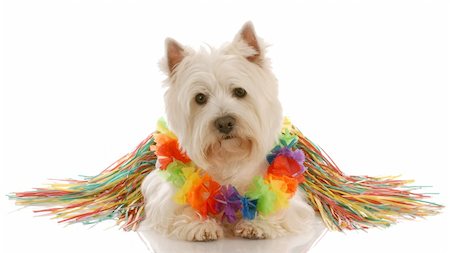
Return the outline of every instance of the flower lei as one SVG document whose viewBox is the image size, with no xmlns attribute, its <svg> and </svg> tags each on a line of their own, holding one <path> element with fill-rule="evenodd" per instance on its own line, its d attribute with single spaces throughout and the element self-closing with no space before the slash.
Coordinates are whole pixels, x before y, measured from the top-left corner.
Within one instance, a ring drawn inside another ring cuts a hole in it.
<svg viewBox="0 0 450 253">
<path fill-rule="evenodd" d="M 161 119 L 157 126 L 157 132 L 154 136 L 156 141 L 155 150 L 160 167 L 159 168 L 164 177 L 178 189 L 173 198 L 175 202 L 181 205 L 189 205 L 203 217 L 222 214 L 222 220 L 226 219 L 230 223 L 234 223 L 239 215 L 245 219 L 252 220 L 258 215 L 269 215 L 287 207 L 289 200 L 295 193 L 299 184 L 303 183 L 305 168 L 303 164 L 305 157 L 303 151 L 295 147 L 298 140 L 296 136 L 290 134 L 286 127 L 282 132 L 278 143 L 266 157 L 269 165 L 264 176 L 255 176 L 244 195 L 240 194 L 233 185 L 221 185 L 210 177 L 207 173 L 196 167 L 187 155 L 180 150 L 177 138 L 167 127 L 165 121 Z"/>
</svg>

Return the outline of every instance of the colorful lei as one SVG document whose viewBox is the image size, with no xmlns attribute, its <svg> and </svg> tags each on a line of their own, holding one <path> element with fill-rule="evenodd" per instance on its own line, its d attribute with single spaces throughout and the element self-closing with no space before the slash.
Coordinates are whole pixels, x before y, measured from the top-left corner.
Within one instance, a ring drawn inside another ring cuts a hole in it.
<svg viewBox="0 0 450 253">
<path fill-rule="evenodd" d="M 161 172 L 166 179 L 179 189 L 173 199 L 177 204 L 190 206 L 204 217 L 222 214 L 222 220 L 226 219 L 230 223 L 234 223 L 239 216 L 249 220 L 253 219 L 258 215 L 269 215 L 287 207 L 290 199 L 298 189 L 298 185 L 304 182 L 304 176 L 305 168 L 303 164 L 305 156 L 302 150 L 295 148 L 298 140 L 297 136 L 290 134 L 287 129 L 283 130 L 278 143 L 267 157 L 269 165 L 264 176 L 255 176 L 244 194 L 240 194 L 233 185 L 221 185 L 205 172 L 194 164 L 186 154 L 180 151 L 177 137 L 168 129 L 164 120 L 159 120 L 155 135 L 156 147 L 155 151 Z"/>
</svg>

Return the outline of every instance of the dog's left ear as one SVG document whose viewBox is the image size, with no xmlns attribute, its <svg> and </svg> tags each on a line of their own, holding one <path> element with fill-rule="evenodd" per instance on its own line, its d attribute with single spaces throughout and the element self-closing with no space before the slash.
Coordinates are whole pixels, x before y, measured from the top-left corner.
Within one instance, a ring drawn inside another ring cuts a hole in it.
<svg viewBox="0 0 450 253">
<path fill-rule="evenodd" d="M 264 57 L 264 50 L 259 39 L 256 35 L 254 27 L 251 21 L 247 21 L 243 26 L 240 31 L 236 36 L 233 43 L 234 51 L 236 50 L 249 61 L 261 65 L 263 61 Z"/>
</svg>

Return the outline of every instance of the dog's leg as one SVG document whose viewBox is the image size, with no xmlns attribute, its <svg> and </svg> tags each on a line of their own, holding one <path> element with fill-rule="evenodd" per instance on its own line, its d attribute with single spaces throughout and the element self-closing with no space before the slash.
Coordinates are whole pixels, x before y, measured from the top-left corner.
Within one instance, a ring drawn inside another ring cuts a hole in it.
<svg viewBox="0 0 450 253">
<path fill-rule="evenodd" d="M 216 220 L 212 218 L 203 218 L 198 214 L 190 207 L 185 206 L 179 215 L 178 213 L 173 219 L 169 228 L 170 234 L 177 237 L 178 239 L 190 241 L 209 241 L 216 240 L 223 237 L 223 231 L 222 227 L 218 224 Z"/>
<path fill-rule="evenodd" d="M 237 236 L 249 239 L 271 239 L 283 236 L 289 234 L 302 234 L 306 235 L 311 233 L 315 219 L 315 215 L 314 211 L 304 200 L 302 196 L 298 192 L 290 201 L 290 206 L 286 209 L 267 217 L 257 217 L 253 220 L 242 220 L 237 223 L 234 228 L 234 234 Z"/>
</svg>

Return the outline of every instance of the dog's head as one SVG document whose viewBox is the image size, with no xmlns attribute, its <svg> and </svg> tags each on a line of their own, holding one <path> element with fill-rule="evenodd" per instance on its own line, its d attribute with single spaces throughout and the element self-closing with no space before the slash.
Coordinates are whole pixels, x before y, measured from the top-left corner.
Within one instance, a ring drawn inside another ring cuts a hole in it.
<svg viewBox="0 0 450 253">
<path fill-rule="evenodd" d="M 194 162 L 203 168 L 215 167 L 215 165 L 234 163 L 247 159 L 263 159 L 274 144 L 280 131 L 282 119 L 282 110 L 278 98 L 278 92 L 277 81 L 270 69 L 269 61 L 264 54 L 265 47 L 255 33 L 253 26 L 250 22 L 245 24 L 232 43 L 226 45 L 219 49 L 212 48 L 195 51 L 182 45 L 169 37 L 166 41 L 166 56 L 161 62 L 161 66 L 168 76 L 166 83 L 165 104 L 169 127 L 178 136 L 180 144 Z"/>
</svg>

